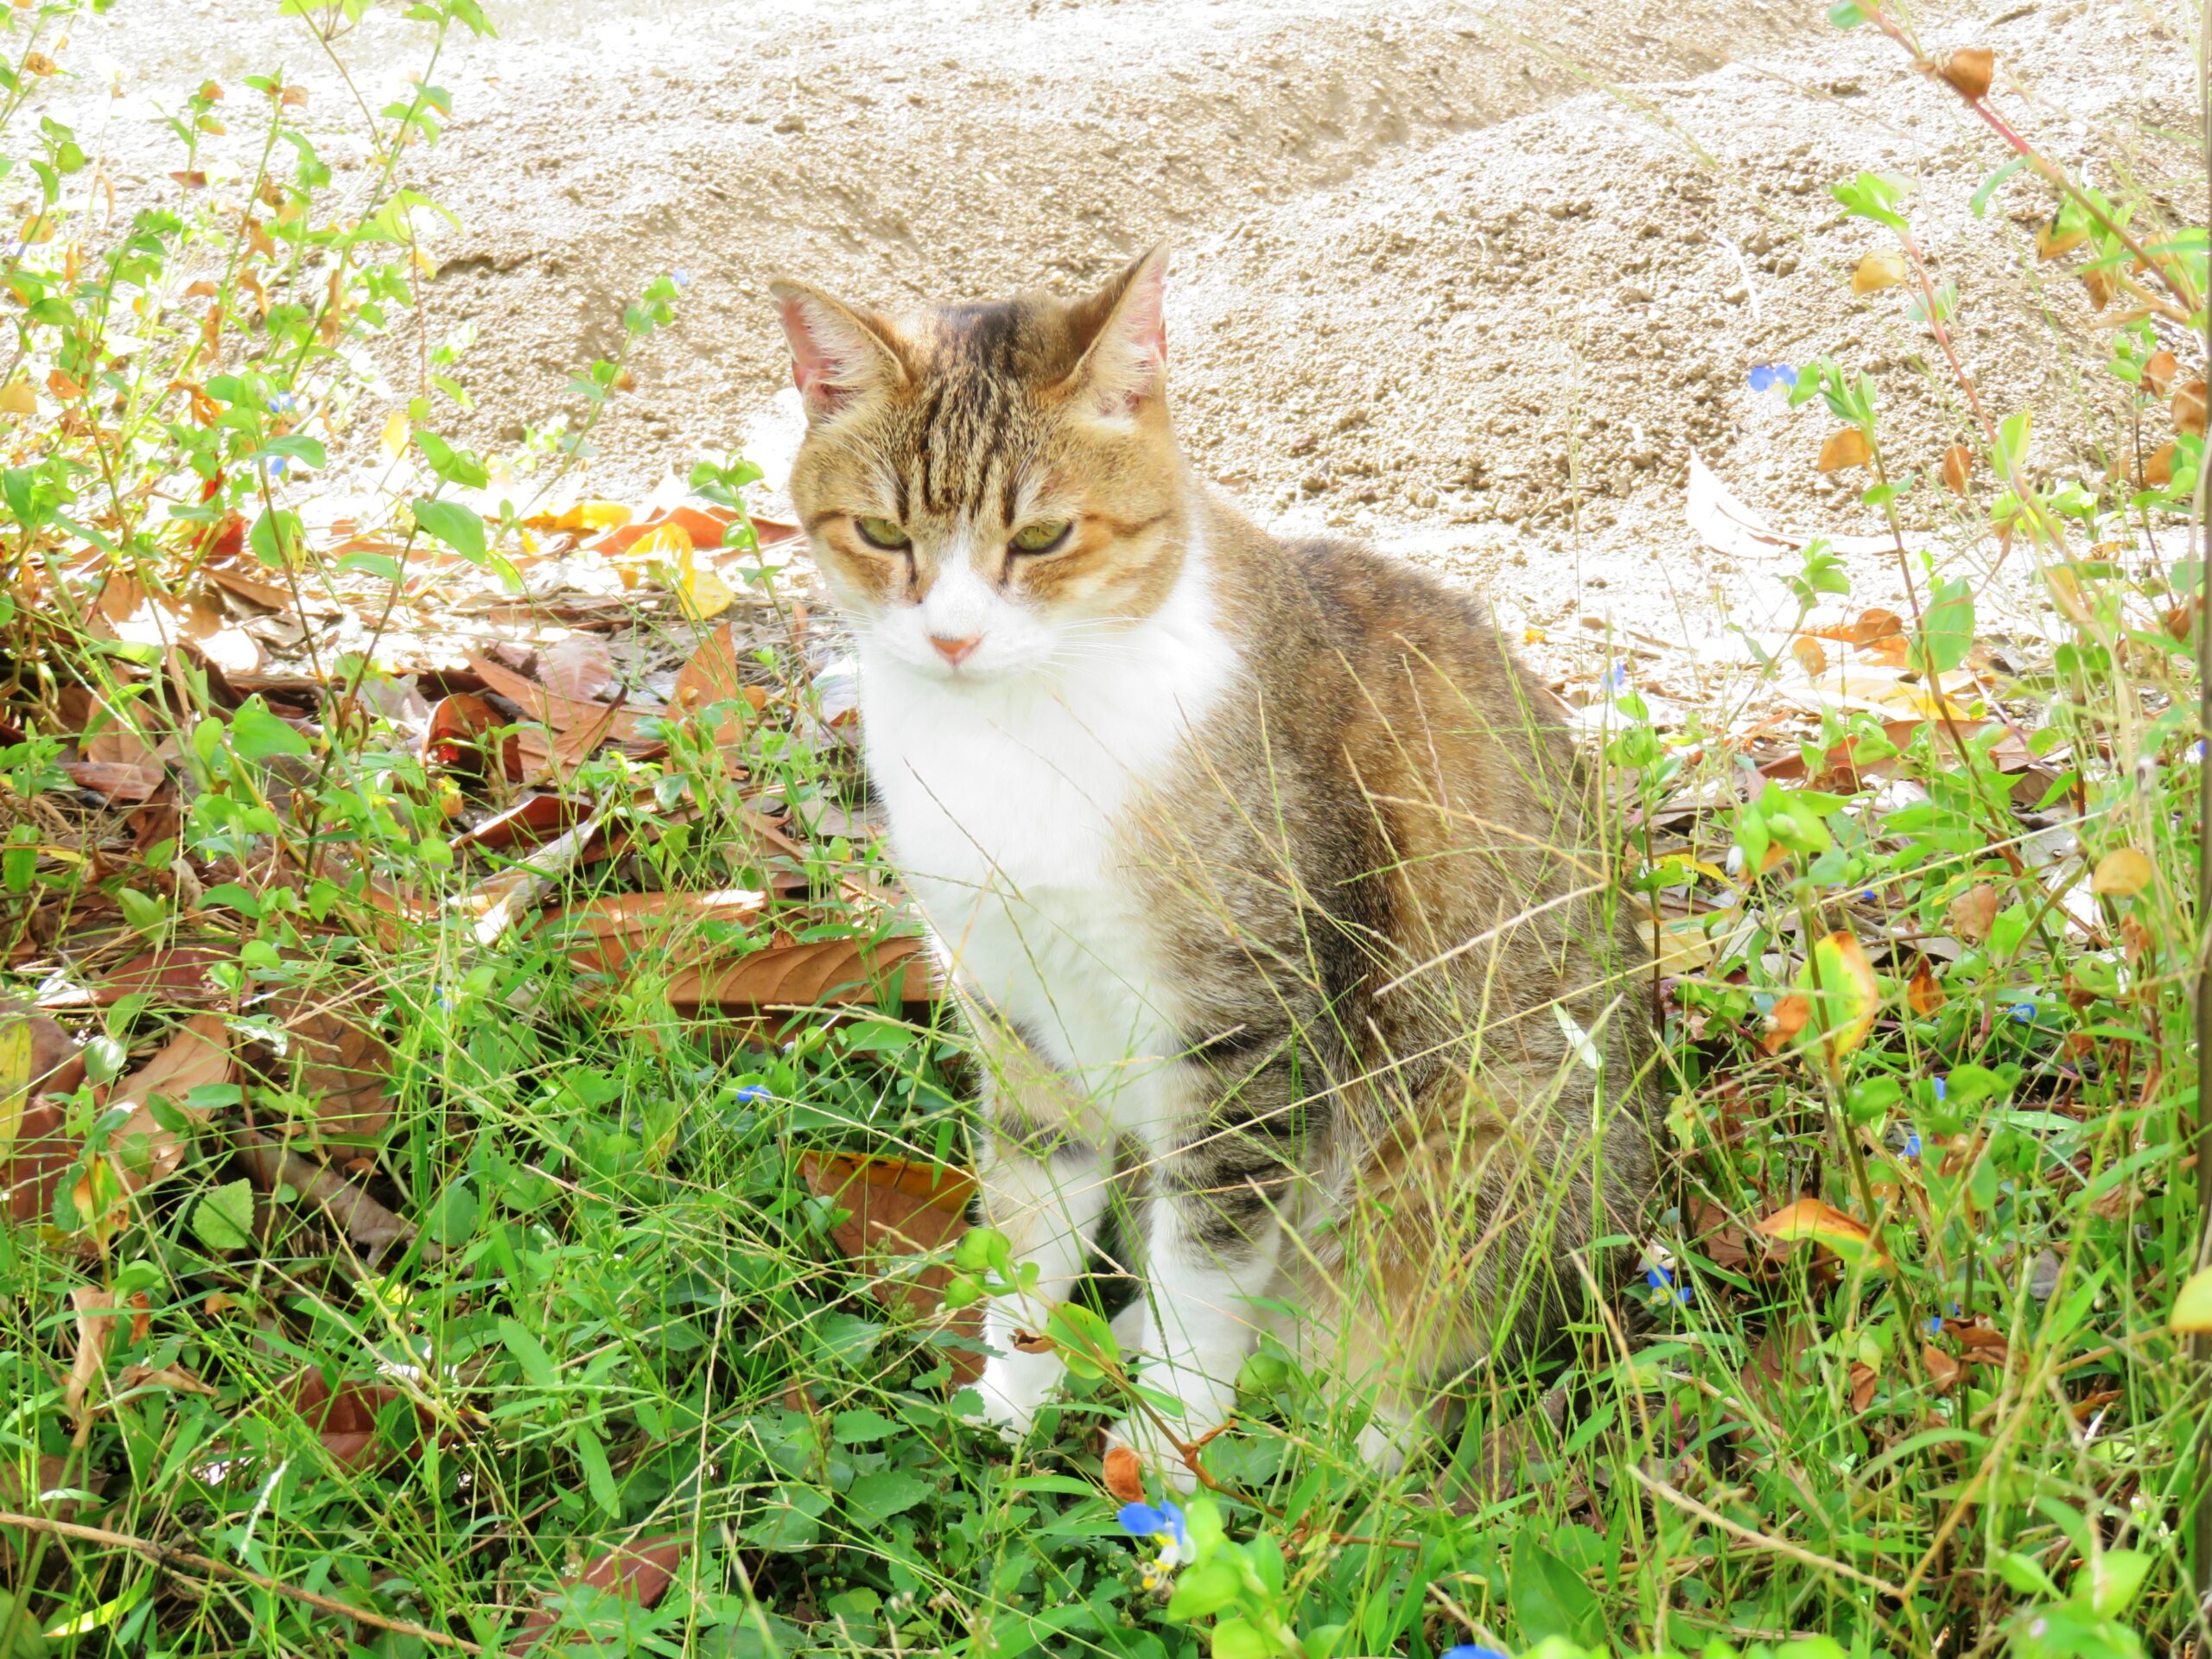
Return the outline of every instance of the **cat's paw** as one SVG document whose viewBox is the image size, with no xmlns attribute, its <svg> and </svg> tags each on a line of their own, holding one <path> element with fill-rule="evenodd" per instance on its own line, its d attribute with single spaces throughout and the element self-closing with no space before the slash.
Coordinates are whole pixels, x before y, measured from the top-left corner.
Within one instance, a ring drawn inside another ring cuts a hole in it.
<svg viewBox="0 0 2212 1659">
<path fill-rule="evenodd" d="M 981 1404 L 974 1420 L 996 1427 L 1009 1442 L 1024 1439 L 1034 1426 L 1036 1416 L 1065 1373 L 1057 1356 L 1014 1353 L 988 1359 L 974 1386 Z"/>
</svg>

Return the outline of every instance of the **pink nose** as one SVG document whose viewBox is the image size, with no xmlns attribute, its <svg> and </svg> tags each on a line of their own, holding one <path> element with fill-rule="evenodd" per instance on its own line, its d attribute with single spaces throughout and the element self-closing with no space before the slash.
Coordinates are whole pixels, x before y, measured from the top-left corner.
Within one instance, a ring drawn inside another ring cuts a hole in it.
<svg viewBox="0 0 2212 1659">
<path fill-rule="evenodd" d="M 981 635 L 951 639 L 931 635 L 931 642 L 938 653 L 950 664 L 957 666 L 972 654 L 981 643 Z"/>
</svg>

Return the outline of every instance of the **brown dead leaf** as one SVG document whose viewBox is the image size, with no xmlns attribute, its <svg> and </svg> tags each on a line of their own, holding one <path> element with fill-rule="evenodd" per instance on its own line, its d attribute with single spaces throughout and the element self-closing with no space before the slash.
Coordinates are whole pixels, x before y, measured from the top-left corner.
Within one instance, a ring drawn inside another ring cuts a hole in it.
<svg viewBox="0 0 2212 1659">
<path fill-rule="evenodd" d="M 1978 944 L 1987 939 L 1999 907 L 1999 896 L 1994 885 L 1979 882 L 1953 899 L 1946 911 L 1946 924 L 1951 932 L 1965 944 Z"/>
<path fill-rule="evenodd" d="M 1872 1367 L 1861 1362 L 1853 1362 L 1849 1368 L 1849 1401 L 1853 1414 L 1863 1414 L 1868 1410 L 1872 1402 L 1877 1382 L 1877 1374 Z"/>
<path fill-rule="evenodd" d="M 469 653 L 467 661 L 493 690 L 521 706 L 527 718 L 540 722 L 556 734 L 581 731 L 594 733 L 599 741 L 612 738 L 627 741 L 645 738 L 644 718 L 653 711 L 634 712 L 595 702 L 563 696 L 481 653 Z"/>
<path fill-rule="evenodd" d="M 2038 260 L 2047 262 L 2056 258 L 2088 240 L 2086 229 L 2075 228 L 2062 232 L 2057 228 L 2056 214 L 2038 226 L 2036 240 Z"/>
<path fill-rule="evenodd" d="M 443 696 L 432 707 L 419 753 L 425 767 L 435 770 L 469 771 L 482 776 L 487 753 L 486 734 L 511 722 L 483 697 L 465 691 Z M 510 729 L 499 741 L 499 766 L 508 781 L 520 780 L 526 766 L 519 734 Z"/>
<path fill-rule="evenodd" d="M 1016 1351 L 1032 1355 L 1039 1355 L 1056 1351 L 1058 1344 L 1050 1336 L 1016 1328 L 1010 1336 L 1011 1345 Z"/>
<path fill-rule="evenodd" d="M 1947 995 L 1925 957 L 1917 961 L 1907 989 L 1907 1002 L 1913 1013 L 1923 1018 L 1929 1017 L 1939 1012 L 1947 1001 Z"/>
<path fill-rule="evenodd" d="M 1767 1020 L 1766 1029 L 1761 1039 L 1764 1051 L 1770 1055 L 1777 1054 L 1795 1043 L 1810 1019 L 1812 1006 L 1808 997 L 1793 994 L 1778 999 Z"/>
<path fill-rule="evenodd" d="M 1936 1390 L 1940 1393 L 1947 1392 L 1956 1383 L 1962 1373 L 1962 1367 L 1950 1354 L 1931 1344 L 1923 1344 L 1922 1349 L 1923 1362 Z"/>
<path fill-rule="evenodd" d="M 143 804 L 161 790 L 166 780 L 166 773 L 162 766 L 90 760 L 63 762 L 63 770 L 81 787 L 106 797 L 111 801 L 129 804 Z"/>
<path fill-rule="evenodd" d="M 185 1368 L 175 1365 L 154 1367 L 138 1364 L 127 1367 L 119 1374 L 118 1382 L 122 1389 L 161 1389 L 176 1392 L 213 1397 L 218 1395 L 218 1390 Z"/>
<path fill-rule="evenodd" d="M 703 1009 L 805 1007 L 826 1002 L 874 1003 L 886 991 L 905 1004 L 933 1001 L 937 991 L 919 939 L 895 936 L 876 943 L 856 938 L 778 944 L 726 965 L 683 968 L 671 976 L 667 991 L 672 1006 L 686 1014 Z"/>
<path fill-rule="evenodd" d="M 849 1213 L 832 1229 L 832 1237 L 849 1259 L 877 1274 L 870 1290 L 878 1300 L 919 1317 L 943 1317 L 951 1329 L 967 1337 L 981 1333 L 981 1310 L 971 1308 L 943 1316 L 938 1310 L 951 1273 L 948 1264 L 935 1262 L 916 1272 L 893 1267 L 893 1259 L 939 1253 L 965 1231 L 976 1184 L 969 1173 L 928 1163 L 847 1154 L 807 1154 L 800 1160 L 801 1172 L 811 1192 Z M 980 1357 L 963 1350 L 947 1351 L 957 1382 L 971 1382 L 981 1368 Z"/>
<path fill-rule="evenodd" d="M 2156 868 L 2148 856 L 2133 847 L 2120 847 L 2103 855 L 2095 867 L 2092 879 L 2092 891 L 2100 896 L 2130 897 L 2146 890 L 2156 879 Z"/>
<path fill-rule="evenodd" d="M 193 1016 L 181 1026 L 170 1041 L 145 1065 L 117 1086 L 108 1107 L 131 1106 L 131 1113 L 111 1135 L 107 1159 L 125 1193 L 136 1192 L 174 1172 L 182 1161 L 185 1144 L 180 1134 L 158 1123 L 151 1104 L 158 1099 L 182 1117 L 203 1124 L 212 1114 L 210 1107 L 192 1105 L 188 1097 L 194 1089 L 231 1083 L 235 1065 L 230 1034 L 221 1016 L 207 1014 Z"/>
<path fill-rule="evenodd" d="M 297 1373 L 281 1390 L 334 1459 L 345 1469 L 367 1471 L 385 1466 L 409 1449 L 380 1438 L 378 1419 L 395 1402 L 410 1404 L 421 1435 L 427 1437 L 435 1432 L 435 1419 L 424 1405 L 391 1385 L 356 1381 L 341 1382 L 334 1390 L 319 1367 Z"/>
<path fill-rule="evenodd" d="M 1141 1503 L 1145 1497 L 1141 1460 L 1135 1451 L 1127 1446 L 1117 1443 L 1109 1447 L 1104 1458 L 1103 1479 L 1108 1492 L 1120 1504 Z"/>
<path fill-rule="evenodd" d="M 1832 432 L 1824 441 L 1816 462 L 1816 470 L 1826 474 L 1864 465 L 1871 459 L 1871 451 L 1863 432 L 1859 428 L 1844 428 Z"/>
<path fill-rule="evenodd" d="M 497 849 L 540 844 L 581 823 L 590 812 L 590 804 L 551 792 L 532 791 L 524 794 L 512 805 L 454 839 L 454 847 L 472 846 Z"/>
<path fill-rule="evenodd" d="M 575 1574 L 562 1580 L 562 1589 L 585 1586 L 630 1599 L 648 1609 L 656 1605 L 665 1595 L 690 1548 L 690 1539 L 671 1535 L 645 1539 L 597 1556 Z M 512 1659 L 518 1659 L 536 1648 L 558 1620 L 555 1610 L 541 1607 L 527 1611 L 505 1650 Z"/>
<path fill-rule="evenodd" d="M 1907 276 L 1905 260 L 1902 252 L 1892 249 L 1872 251 L 1864 256 L 1854 269 L 1850 280 L 1853 295 L 1862 296 L 1905 283 Z"/>
<path fill-rule="evenodd" d="M 2171 406 L 2172 420 L 2177 430 L 2194 435 L 2203 435 L 2207 426 L 2207 385 L 2200 378 L 2191 380 L 2179 386 L 2172 394 Z"/>
<path fill-rule="evenodd" d="M 1881 1268 L 1889 1267 L 1889 1259 L 1875 1243 L 1866 1226 L 1815 1197 L 1800 1197 L 1757 1224 L 1755 1232 L 1788 1244 L 1809 1240 L 1847 1261 L 1861 1258 Z"/>
<path fill-rule="evenodd" d="M 2082 270 L 2079 275 L 2093 312 L 2102 312 L 2110 305 L 2119 290 L 2117 275 L 2111 267 L 2101 265 L 2093 265 Z"/>
<path fill-rule="evenodd" d="M 233 1135 L 238 1155 L 259 1185 L 271 1192 L 286 1185 L 324 1211 L 359 1249 L 364 1261 L 372 1265 L 390 1246 L 405 1247 L 416 1238 L 416 1229 L 336 1173 L 284 1149 L 279 1143 L 252 1130 L 238 1130 Z M 440 1248 L 425 1241 L 421 1248 L 423 1259 L 435 1262 L 443 1255 Z"/>
<path fill-rule="evenodd" d="M 2142 369 L 2142 385 L 2151 395 L 2163 398 L 2168 395 L 2178 373 L 2179 365 L 2172 352 L 2161 349 L 2145 360 Z"/>
<path fill-rule="evenodd" d="M 76 1166 L 83 1143 L 65 1132 L 62 1108 L 50 1102 L 35 1102 L 26 1109 L 16 1124 L 12 1143 L 0 1146 L 0 1199 L 4 1199 L 6 1214 L 14 1224 L 25 1226 L 46 1224 L 51 1222 L 55 1194 L 64 1177 Z"/>
<path fill-rule="evenodd" d="M 1973 450 L 1964 444 L 1955 444 L 1946 449 L 1942 464 L 1942 476 L 1944 486 L 1952 493 L 1963 496 L 1967 493 L 1974 468 L 1974 458 Z"/>
<path fill-rule="evenodd" d="M 1816 678 L 1824 672 L 1827 665 L 1827 654 L 1818 641 L 1808 636 L 1800 634 L 1789 642 L 1791 653 L 1808 677 Z"/>
<path fill-rule="evenodd" d="M 2144 462 L 2143 482 L 2149 487 L 2163 488 L 2171 485 L 2172 480 L 2172 465 L 2176 449 L 2175 443 L 2169 442 L 2153 452 Z"/>
<path fill-rule="evenodd" d="M 538 650 L 535 670 L 539 682 L 556 696 L 579 702 L 600 702 L 620 690 L 609 647 L 600 636 L 579 632 Z"/>
<path fill-rule="evenodd" d="M 1986 96 L 1993 79 L 1993 52 L 1988 48 L 1975 47 L 1955 49 L 1942 60 L 1938 72 L 1942 79 L 1971 103 Z"/>
<path fill-rule="evenodd" d="M 269 1012 L 282 1023 L 288 1039 L 294 1090 L 308 1099 L 324 1135 L 366 1141 L 380 1135 L 392 1120 L 388 1096 L 392 1064 L 389 1050 L 377 1027 L 374 988 L 366 982 L 338 991 L 288 991 L 273 999 Z"/>
<path fill-rule="evenodd" d="M 565 944 L 570 962 L 586 972 L 617 973 L 640 955 L 658 959 L 725 956 L 742 947 L 739 942 L 709 940 L 702 930 L 710 924 L 744 928 L 764 914 L 767 895 L 758 890 L 731 889 L 709 893 L 672 892 L 615 895 L 585 901 L 547 912 L 540 928 Z"/>
<path fill-rule="evenodd" d="M 106 1351 L 115 1332 L 117 1319 L 114 1294 L 95 1286 L 73 1286 L 70 1295 L 75 1319 L 76 1342 L 70 1370 L 65 1382 L 63 1407 L 70 1417 L 81 1422 L 90 1390 L 104 1374 Z"/>
</svg>

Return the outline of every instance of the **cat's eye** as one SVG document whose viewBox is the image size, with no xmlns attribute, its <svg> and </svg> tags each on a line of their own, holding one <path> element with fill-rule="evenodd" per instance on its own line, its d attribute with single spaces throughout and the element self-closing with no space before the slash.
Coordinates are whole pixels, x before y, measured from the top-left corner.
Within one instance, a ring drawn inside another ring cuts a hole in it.
<svg viewBox="0 0 2212 1659">
<path fill-rule="evenodd" d="M 1053 550 L 1065 540 L 1071 528 L 1071 521 L 1063 519 L 1041 521 L 1024 526 L 1013 535 L 1010 543 L 1013 551 L 1026 554 L 1041 554 Z"/>
<path fill-rule="evenodd" d="M 906 550 L 912 543 L 907 532 L 895 522 L 878 517 L 856 517 L 854 522 L 861 539 L 871 546 L 886 550 Z"/>
</svg>

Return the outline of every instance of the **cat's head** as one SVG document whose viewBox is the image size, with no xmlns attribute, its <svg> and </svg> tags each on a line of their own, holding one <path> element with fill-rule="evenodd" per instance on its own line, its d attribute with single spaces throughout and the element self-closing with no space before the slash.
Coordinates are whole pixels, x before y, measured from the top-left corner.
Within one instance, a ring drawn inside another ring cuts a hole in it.
<svg viewBox="0 0 2212 1659">
<path fill-rule="evenodd" d="M 796 283 L 773 286 L 809 423 L 790 486 L 819 563 L 866 650 L 923 674 L 953 680 L 1002 678 L 1112 647 L 1110 635 L 1161 605 L 1182 569 L 1187 527 L 1182 465 L 1169 428 L 1165 383 L 1164 247 L 1142 257 L 1095 295 L 1071 303 L 1041 295 L 887 318 Z"/>
</svg>

